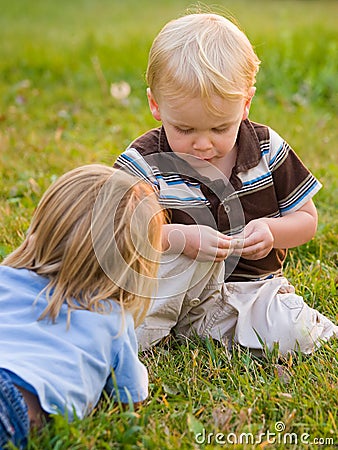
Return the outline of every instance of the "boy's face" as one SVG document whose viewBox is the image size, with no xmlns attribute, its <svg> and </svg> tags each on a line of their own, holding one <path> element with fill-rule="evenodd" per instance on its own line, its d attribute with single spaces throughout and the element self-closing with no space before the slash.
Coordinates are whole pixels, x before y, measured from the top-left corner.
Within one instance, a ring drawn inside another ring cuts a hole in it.
<svg viewBox="0 0 338 450">
<path fill-rule="evenodd" d="M 230 101 L 216 96 L 214 102 L 217 102 L 218 109 L 224 111 L 224 115 L 220 116 L 214 114 L 206 110 L 201 99 L 197 98 L 187 99 L 183 102 L 181 100 L 174 100 L 169 103 L 162 100 L 158 105 L 148 89 L 148 98 L 151 111 L 154 118 L 161 121 L 166 132 L 167 138 L 170 146 L 175 153 L 190 155 L 207 162 L 217 167 L 222 170 L 227 157 L 234 147 L 236 140 L 239 127 L 242 120 L 248 117 L 249 109 L 252 96 L 246 101 L 242 100 Z"/>
</svg>

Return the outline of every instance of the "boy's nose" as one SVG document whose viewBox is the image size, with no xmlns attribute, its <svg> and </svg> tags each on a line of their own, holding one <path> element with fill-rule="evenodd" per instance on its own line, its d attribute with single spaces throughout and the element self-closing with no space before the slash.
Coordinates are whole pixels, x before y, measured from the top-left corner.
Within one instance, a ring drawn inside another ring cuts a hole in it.
<svg viewBox="0 0 338 450">
<path fill-rule="evenodd" d="M 193 148 L 198 151 L 206 151 L 212 149 L 213 146 L 211 141 L 209 137 L 206 135 L 202 135 L 197 137 L 196 137 L 193 144 Z"/>
</svg>

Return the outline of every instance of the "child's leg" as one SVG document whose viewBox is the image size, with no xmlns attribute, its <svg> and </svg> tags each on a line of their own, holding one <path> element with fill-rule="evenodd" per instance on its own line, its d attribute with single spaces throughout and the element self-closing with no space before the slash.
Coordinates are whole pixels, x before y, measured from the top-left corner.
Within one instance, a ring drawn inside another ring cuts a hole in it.
<svg viewBox="0 0 338 450">
<path fill-rule="evenodd" d="M 156 297 L 152 299 L 152 304 L 145 320 L 136 330 L 140 348 L 144 350 L 157 342 L 162 338 L 170 334 L 171 330 L 175 328 L 175 332 L 188 336 L 195 325 L 198 334 L 202 334 L 202 325 L 205 309 L 198 307 L 207 301 L 214 303 L 216 298 L 223 300 L 221 293 L 223 282 L 223 263 L 199 262 L 190 259 L 183 255 L 163 255 L 159 271 L 159 279 Z M 191 314 L 191 320 L 187 317 Z"/>
<path fill-rule="evenodd" d="M 238 316 L 237 310 L 225 301 L 223 292 L 224 288 L 224 272 L 215 270 L 210 278 L 196 298 L 188 295 L 186 300 L 182 303 L 182 309 L 176 326 L 174 330 L 177 335 L 187 336 L 196 335 L 202 338 L 210 337 L 221 342 L 222 344 L 230 349 L 232 343 Z"/>
<path fill-rule="evenodd" d="M 29 431 L 29 427 L 28 408 L 19 390 L 16 388 L 8 374 L 4 370 L 0 369 L 0 450 L 9 442 L 14 443 L 17 447 L 21 449 L 25 448 Z"/>
<path fill-rule="evenodd" d="M 235 334 L 235 341 L 244 346 L 254 349 L 262 349 L 260 338 L 270 350 L 277 341 L 282 355 L 297 349 L 306 354 L 313 352 L 320 344 L 321 339 L 325 341 L 334 336 L 338 337 L 338 327 L 317 311 L 309 307 L 300 296 L 295 294 L 295 290 L 283 276 L 272 279 L 254 282 L 226 283 L 225 288 L 226 301 L 230 303 L 238 312 L 238 319 Z"/>
</svg>

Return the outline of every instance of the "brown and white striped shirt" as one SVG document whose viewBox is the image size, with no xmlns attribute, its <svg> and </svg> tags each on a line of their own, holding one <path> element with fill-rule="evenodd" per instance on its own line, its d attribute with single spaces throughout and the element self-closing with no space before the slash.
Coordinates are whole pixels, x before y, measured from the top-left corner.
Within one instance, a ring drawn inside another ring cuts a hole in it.
<svg viewBox="0 0 338 450">
<path fill-rule="evenodd" d="M 233 235 L 243 230 L 244 226 L 251 220 L 264 217 L 279 217 L 296 211 L 316 194 L 321 187 L 320 182 L 313 176 L 286 142 L 277 133 L 267 126 L 252 122 L 247 119 L 241 123 L 236 143 L 237 147 L 237 159 L 229 180 L 219 179 L 212 180 L 200 174 L 185 161 L 174 153 L 170 147 L 163 127 L 150 130 L 135 140 L 126 151 L 118 157 L 115 166 L 125 170 L 151 183 L 158 194 L 160 203 L 169 210 L 172 223 L 209 225 L 225 234 Z M 286 249 L 273 249 L 266 257 L 256 261 L 240 258 L 234 270 L 226 275 L 227 281 L 246 281 L 281 274 L 283 262 L 286 256 Z M 231 266 L 230 261 L 226 260 L 225 264 Z"/>
</svg>

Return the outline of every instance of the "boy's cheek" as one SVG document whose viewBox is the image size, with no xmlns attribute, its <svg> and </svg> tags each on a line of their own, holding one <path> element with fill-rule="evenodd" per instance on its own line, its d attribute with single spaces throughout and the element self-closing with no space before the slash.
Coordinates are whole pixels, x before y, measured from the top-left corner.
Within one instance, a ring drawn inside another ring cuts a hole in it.
<svg viewBox="0 0 338 450">
<path fill-rule="evenodd" d="M 173 152 L 183 154 L 189 154 L 190 146 L 188 141 L 184 139 L 180 138 L 173 137 L 167 136 L 168 141 L 171 148 Z"/>
</svg>

